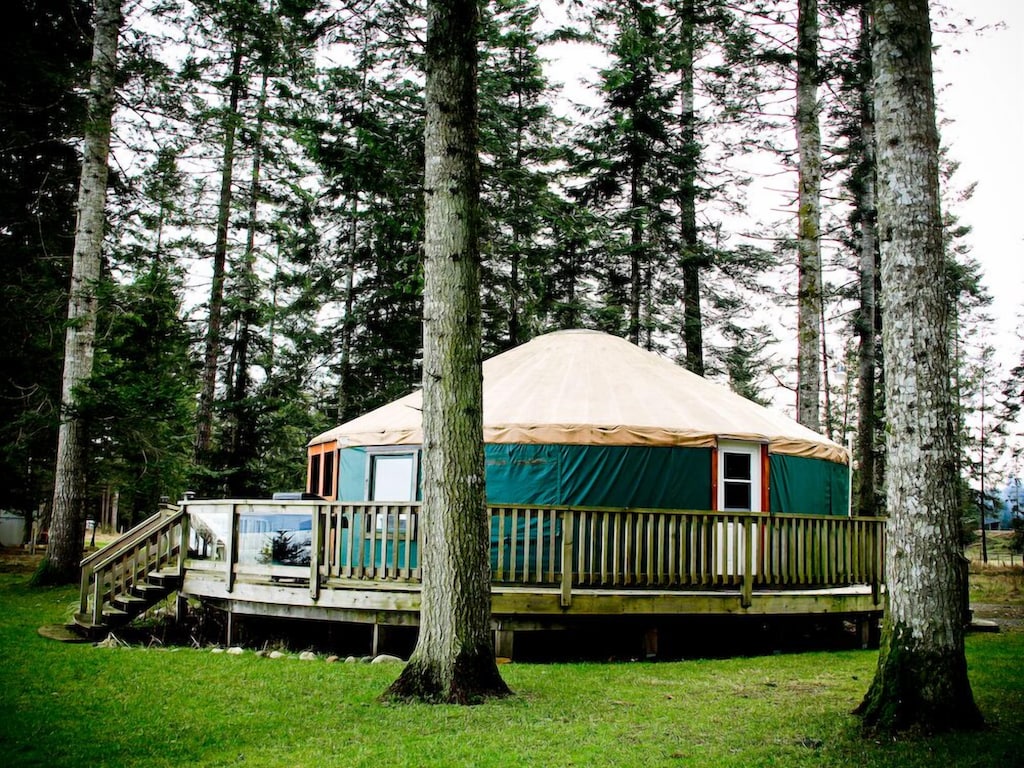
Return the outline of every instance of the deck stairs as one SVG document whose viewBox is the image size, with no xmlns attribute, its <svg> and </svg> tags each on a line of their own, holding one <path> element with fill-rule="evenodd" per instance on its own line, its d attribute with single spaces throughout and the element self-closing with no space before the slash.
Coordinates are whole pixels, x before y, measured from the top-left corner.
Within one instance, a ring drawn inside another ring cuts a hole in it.
<svg viewBox="0 0 1024 768">
<path fill-rule="evenodd" d="M 91 637 L 98 637 L 129 622 L 158 604 L 180 588 L 184 574 L 184 562 L 187 551 L 188 533 L 188 517 L 181 508 L 165 505 L 154 515 L 82 561 L 80 605 L 74 616 L 74 624 L 80 632 Z"/>
</svg>

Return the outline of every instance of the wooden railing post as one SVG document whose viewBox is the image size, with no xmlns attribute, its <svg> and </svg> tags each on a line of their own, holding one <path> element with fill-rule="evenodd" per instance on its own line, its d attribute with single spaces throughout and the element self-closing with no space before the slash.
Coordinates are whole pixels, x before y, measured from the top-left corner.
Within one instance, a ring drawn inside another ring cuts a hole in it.
<svg viewBox="0 0 1024 768">
<path fill-rule="evenodd" d="M 753 571 L 753 532 L 756 525 L 755 521 L 751 519 L 745 519 L 743 524 L 744 526 L 744 553 L 743 578 L 741 598 L 741 606 L 748 609 L 752 603 Z"/>
<path fill-rule="evenodd" d="M 235 564 L 237 557 L 238 529 L 240 517 L 237 505 L 231 503 L 229 517 L 229 530 L 226 545 L 226 550 L 225 554 L 227 563 L 226 582 L 226 592 L 231 593 L 233 589 L 235 578 Z"/>
<path fill-rule="evenodd" d="M 188 547 L 190 535 L 190 516 L 186 510 L 180 519 L 179 538 L 179 546 L 176 564 L 176 572 L 179 577 L 183 577 L 185 570 L 185 563 L 188 557 Z"/>
<path fill-rule="evenodd" d="M 571 606 L 572 598 L 573 564 L 574 536 L 574 524 L 575 516 L 573 510 L 563 510 L 562 515 L 563 522 L 562 527 L 561 574 L 561 587 L 560 604 L 565 609 Z"/>
<path fill-rule="evenodd" d="M 320 573 L 321 549 L 324 538 L 322 531 L 322 527 L 324 523 L 323 507 L 319 505 L 314 505 L 312 515 L 310 557 L 310 575 L 309 584 L 310 598 L 315 601 L 320 597 Z"/>
<path fill-rule="evenodd" d="M 94 573 L 94 579 L 92 583 L 92 623 L 95 625 L 101 625 L 103 618 L 102 608 L 103 600 L 103 587 L 102 583 L 103 577 L 103 571 L 98 571 Z"/>
<path fill-rule="evenodd" d="M 88 610 L 88 605 L 89 587 L 90 579 L 93 575 L 93 569 L 91 565 L 86 565 L 82 567 L 80 590 L 80 613 L 85 614 Z"/>
</svg>

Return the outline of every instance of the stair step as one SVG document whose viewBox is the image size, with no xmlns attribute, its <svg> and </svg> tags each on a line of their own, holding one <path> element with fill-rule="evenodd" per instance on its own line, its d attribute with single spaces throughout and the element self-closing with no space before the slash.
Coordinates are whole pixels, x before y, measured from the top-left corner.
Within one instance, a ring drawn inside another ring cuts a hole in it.
<svg viewBox="0 0 1024 768">
<path fill-rule="evenodd" d="M 125 611 L 112 606 L 108 606 L 103 609 L 102 614 L 105 619 L 109 619 L 116 622 L 122 622 L 130 619 L 129 614 Z"/>
<path fill-rule="evenodd" d="M 115 596 L 111 601 L 119 601 L 128 604 L 142 604 L 148 602 L 146 598 L 127 593 L 123 593 Z"/>
<path fill-rule="evenodd" d="M 164 570 L 162 571 L 152 571 L 147 574 L 147 578 L 151 584 L 167 588 L 172 588 L 177 587 L 181 579 L 180 574 L 176 571 Z"/>
<path fill-rule="evenodd" d="M 154 599 L 159 599 L 168 593 L 166 587 L 160 585 L 148 583 L 139 583 L 133 586 L 133 591 L 136 596 L 147 600 Z"/>
<path fill-rule="evenodd" d="M 75 612 L 74 619 L 75 623 L 87 631 L 99 630 L 105 628 L 106 624 L 102 623 L 97 624 L 93 622 L 92 614 Z"/>
</svg>

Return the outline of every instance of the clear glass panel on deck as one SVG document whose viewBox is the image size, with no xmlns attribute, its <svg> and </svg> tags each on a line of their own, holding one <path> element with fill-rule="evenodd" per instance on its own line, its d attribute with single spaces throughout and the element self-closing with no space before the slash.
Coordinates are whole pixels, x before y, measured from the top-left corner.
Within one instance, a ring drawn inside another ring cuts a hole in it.
<svg viewBox="0 0 1024 768">
<path fill-rule="evenodd" d="M 255 506 L 241 510 L 239 517 L 238 553 L 238 564 L 255 565 L 276 565 L 309 566 L 311 561 L 312 529 L 312 513 L 309 507 L 293 511 L 272 506 L 264 508 Z"/>
<path fill-rule="evenodd" d="M 227 545 L 230 535 L 231 518 L 230 507 L 218 506 L 205 506 L 197 504 L 188 506 L 190 515 L 188 554 L 189 559 L 222 562 L 227 558 Z"/>
</svg>

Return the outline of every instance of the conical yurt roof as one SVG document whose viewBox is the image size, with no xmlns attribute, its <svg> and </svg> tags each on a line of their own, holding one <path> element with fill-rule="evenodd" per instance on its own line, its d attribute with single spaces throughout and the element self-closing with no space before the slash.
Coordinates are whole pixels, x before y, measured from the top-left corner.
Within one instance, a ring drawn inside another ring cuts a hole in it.
<svg viewBox="0 0 1024 768">
<path fill-rule="evenodd" d="M 483 362 L 484 390 L 484 440 L 488 443 L 618 445 L 712 447 L 720 440 L 741 440 L 767 443 L 771 452 L 849 463 L 846 449 L 789 418 L 688 371 L 660 355 L 642 349 L 621 338 L 595 331 L 571 330 L 546 334 Z M 338 441 L 339 446 L 417 445 L 422 442 L 421 420 L 422 398 L 419 390 L 319 435 L 309 445 Z"/>
</svg>

